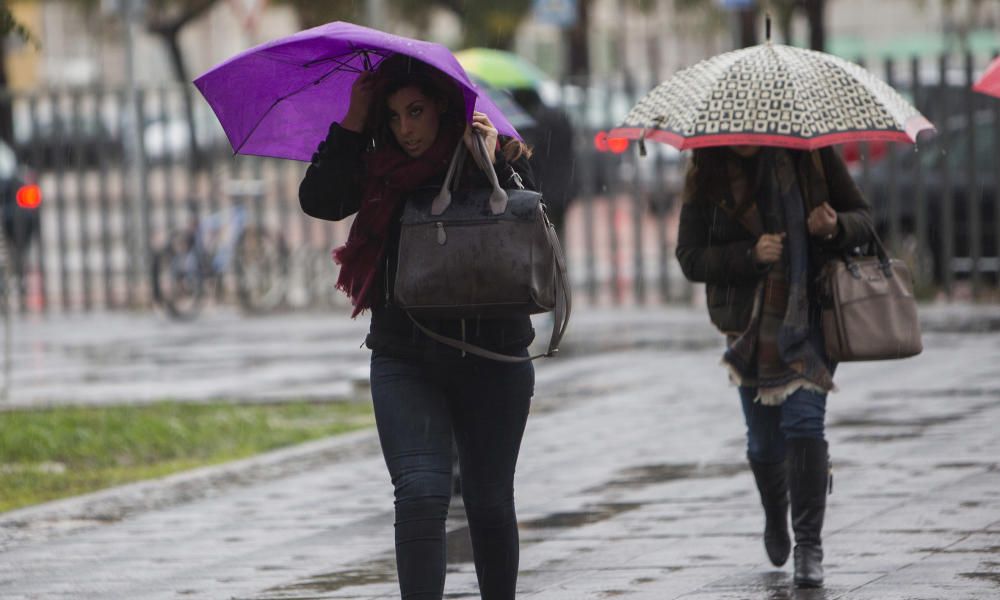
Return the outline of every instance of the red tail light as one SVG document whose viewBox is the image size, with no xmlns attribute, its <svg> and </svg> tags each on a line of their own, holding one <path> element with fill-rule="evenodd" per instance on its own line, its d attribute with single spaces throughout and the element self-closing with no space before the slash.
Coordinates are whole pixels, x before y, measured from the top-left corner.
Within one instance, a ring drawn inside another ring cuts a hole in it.
<svg viewBox="0 0 1000 600">
<path fill-rule="evenodd" d="M 604 131 L 599 131 L 594 138 L 594 145 L 595 149 L 599 152 L 604 152 L 608 151 L 608 142 L 607 133 Z"/>
<path fill-rule="evenodd" d="M 41 191 L 39 186 L 35 184 L 30 184 L 20 187 L 16 194 L 16 202 L 19 207 L 26 209 L 37 209 L 40 205 L 42 201 Z"/>
<path fill-rule="evenodd" d="M 617 138 L 607 137 L 607 143 L 608 147 L 613 154 L 620 154 L 626 151 L 629 145 L 629 140 L 626 138 Z"/>
</svg>

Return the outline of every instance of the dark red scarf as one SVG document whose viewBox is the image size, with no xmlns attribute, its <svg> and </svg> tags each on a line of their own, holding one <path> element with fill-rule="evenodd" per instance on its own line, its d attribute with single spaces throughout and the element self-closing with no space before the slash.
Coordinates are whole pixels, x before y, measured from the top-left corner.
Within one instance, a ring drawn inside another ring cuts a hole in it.
<svg viewBox="0 0 1000 600">
<path fill-rule="evenodd" d="M 373 285 L 385 252 L 390 223 L 405 195 L 433 176 L 446 171 L 453 152 L 462 134 L 462 129 L 442 124 L 439 134 L 431 147 L 418 157 L 413 158 L 404 153 L 396 144 L 389 143 L 365 157 L 365 171 L 361 205 L 351 227 L 347 242 L 333 251 L 333 259 L 341 268 L 336 286 L 349 296 L 354 307 L 352 317 L 373 306 Z"/>
</svg>

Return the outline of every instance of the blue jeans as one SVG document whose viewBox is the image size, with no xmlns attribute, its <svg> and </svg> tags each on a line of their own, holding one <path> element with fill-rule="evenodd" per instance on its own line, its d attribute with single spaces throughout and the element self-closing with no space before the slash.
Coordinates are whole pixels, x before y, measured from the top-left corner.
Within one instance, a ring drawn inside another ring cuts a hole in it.
<svg viewBox="0 0 1000 600">
<path fill-rule="evenodd" d="M 457 447 L 462 478 L 462 490 L 482 599 L 487 600 L 513 600 L 518 570 L 518 535 L 513 496 L 514 471 L 534 389 L 534 371 L 532 363 L 507 364 L 471 356 L 457 360 L 429 362 L 397 358 L 373 353 L 371 364 L 371 382 L 376 422 L 382 450 L 395 491 L 395 546 L 400 589 L 404 600 L 442 599 L 446 567 L 445 523 L 450 503 L 453 437 Z"/>
<path fill-rule="evenodd" d="M 767 406 L 753 400 L 757 392 L 756 388 L 741 386 L 739 390 L 744 415 L 747 427 L 747 456 L 751 461 L 771 464 L 781 462 L 785 459 L 785 440 L 795 438 L 811 438 L 824 439 L 824 429 L 826 394 L 810 390 L 800 389 L 796 391 L 778 406 Z"/>
</svg>

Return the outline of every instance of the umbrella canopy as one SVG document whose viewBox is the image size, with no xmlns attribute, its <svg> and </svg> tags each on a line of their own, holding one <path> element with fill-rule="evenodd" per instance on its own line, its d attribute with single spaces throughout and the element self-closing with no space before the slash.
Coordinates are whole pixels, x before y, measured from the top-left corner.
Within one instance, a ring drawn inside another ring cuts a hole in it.
<svg viewBox="0 0 1000 600">
<path fill-rule="evenodd" d="M 459 51 L 454 54 L 466 71 L 495 87 L 503 89 L 537 89 L 540 84 L 548 78 L 538 67 L 516 54 L 510 52 L 487 48 L 480 48 L 476 47 Z"/>
<path fill-rule="evenodd" d="M 386 58 L 398 53 L 418 59 L 438 69 L 453 79 L 463 92 L 467 120 L 475 109 L 486 113 L 500 134 L 520 138 L 519 134 L 492 100 L 478 89 L 449 50 L 442 45 L 398 36 L 345 22 L 334 22 L 254 47 L 214 67 L 193 81 L 213 109 L 236 153 L 309 161 L 319 141 L 325 138 L 330 122 L 342 120 L 348 109 L 352 84 L 361 72 L 373 70 Z"/>
<path fill-rule="evenodd" d="M 1000 97 L 1000 57 L 992 61 L 978 81 L 974 85 L 973 89 L 978 92 L 996 97 Z"/>
<path fill-rule="evenodd" d="M 763 44 L 726 53 L 707 59 L 681 71 L 652 90 L 632 108 L 620 126 L 610 132 L 609 136 L 661 141 L 681 149 L 728 145 L 766 145 L 808 150 L 849 141 L 915 141 L 918 132 L 932 127 L 931 123 L 893 89 L 860 66 L 829 54 L 767 42 Z"/>
</svg>

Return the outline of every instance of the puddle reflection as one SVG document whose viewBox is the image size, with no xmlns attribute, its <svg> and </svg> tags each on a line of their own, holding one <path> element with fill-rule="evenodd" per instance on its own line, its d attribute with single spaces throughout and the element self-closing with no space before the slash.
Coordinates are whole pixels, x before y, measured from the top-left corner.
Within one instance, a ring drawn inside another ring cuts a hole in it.
<svg viewBox="0 0 1000 600">
<path fill-rule="evenodd" d="M 587 490 L 587 492 L 598 492 L 620 488 L 634 488 L 677 480 L 692 479 L 725 478 L 749 471 L 747 465 L 742 463 L 720 463 L 700 464 L 696 463 L 656 464 L 633 467 L 622 471 L 619 477 L 598 486 Z"/>
</svg>

